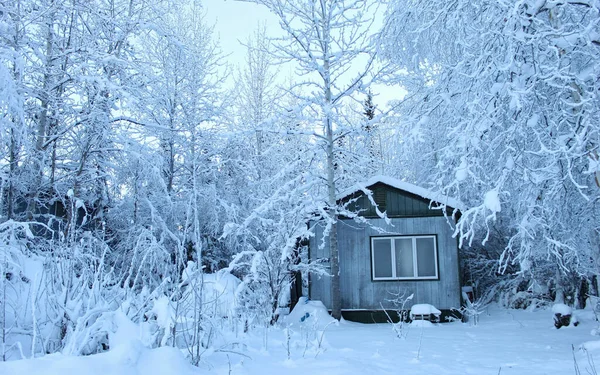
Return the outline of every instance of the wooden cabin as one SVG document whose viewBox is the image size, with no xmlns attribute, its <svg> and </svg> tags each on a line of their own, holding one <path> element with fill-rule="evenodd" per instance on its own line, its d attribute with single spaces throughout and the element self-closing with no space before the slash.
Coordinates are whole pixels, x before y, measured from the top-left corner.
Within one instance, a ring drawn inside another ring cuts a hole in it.
<svg viewBox="0 0 600 375">
<path fill-rule="evenodd" d="M 461 207 L 459 202 L 450 198 L 437 196 L 423 188 L 395 179 L 379 176 L 360 184 L 338 196 L 338 202 L 346 204 L 347 208 L 365 218 L 366 223 L 360 223 L 353 219 L 341 217 L 337 227 L 338 240 L 342 314 L 345 319 L 364 322 L 385 322 L 387 318 L 383 308 L 393 317 L 398 317 L 393 311 L 399 308 L 392 300 L 397 296 L 415 294 L 405 306 L 406 311 L 414 304 L 432 304 L 442 311 L 442 320 L 449 316 L 460 316 L 455 310 L 461 307 L 461 296 L 457 239 L 453 237 L 452 225 Z M 327 238 L 323 241 L 324 223 L 312 223 L 315 233 L 309 244 L 309 258 L 313 261 L 320 261 L 328 265 L 329 251 Z M 309 298 L 321 301 L 331 309 L 331 296 L 330 277 L 311 275 L 309 281 Z M 377 204 L 378 210 L 373 206 L 372 201 Z"/>
</svg>

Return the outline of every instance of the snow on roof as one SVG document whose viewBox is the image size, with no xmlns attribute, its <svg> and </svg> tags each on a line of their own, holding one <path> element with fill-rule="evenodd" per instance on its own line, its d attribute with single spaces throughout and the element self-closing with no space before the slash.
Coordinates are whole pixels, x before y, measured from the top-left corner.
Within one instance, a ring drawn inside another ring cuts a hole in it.
<svg viewBox="0 0 600 375">
<path fill-rule="evenodd" d="M 378 183 L 382 183 L 397 189 L 402 190 L 421 197 L 432 201 L 444 204 L 453 208 L 463 210 L 464 206 L 459 200 L 433 192 L 429 190 L 419 186 L 387 176 L 377 175 L 363 182 L 357 184 L 338 195 L 336 199 L 341 199 L 359 191 L 367 190 L 367 188 Z"/>
</svg>

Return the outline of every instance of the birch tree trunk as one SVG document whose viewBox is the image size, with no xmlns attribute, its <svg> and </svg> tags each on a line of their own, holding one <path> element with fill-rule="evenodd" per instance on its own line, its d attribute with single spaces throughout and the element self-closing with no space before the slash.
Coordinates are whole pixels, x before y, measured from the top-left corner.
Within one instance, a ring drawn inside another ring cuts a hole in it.
<svg viewBox="0 0 600 375">
<path fill-rule="evenodd" d="M 302 77 L 292 85 L 301 93 L 290 90 L 301 102 L 313 123 L 306 126 L 316 128 L 321 127 L 320 131 L 312 130 L 314 137 L 316 153 L 324 153 L 322 166 L 316 179 L 322 183 L 325 194 L 323 198 L 325 215 L 321 219 L 326 222 L 330 252 L 332 316 L 341 319 L 341 308 L 339 254 L 337 236 L 337 222 L 339 214 L 336 198 L 338 190 L 336 184 L 344 170 L 336 168 L 338 155 L 342 150 L 338 141 L 352 133 L 344 116 L 344 100 L 353 96 L 357 91 L 367 89 L 374 75 L 372 64 L 374 57 L 369 31 L 373 17 L 367 16 L 373 13 L 371 7 L 374 3 L 369 0 L 340 1 L 324 0 L 291 0 L 283 2 L 276 0 L 240 0 L 264 5 L 277 17 L 286 36 L 282 38 L 274 39 L 274 56 L 281 62 L 294 61 L 299 66 L 297 70 Z M 352 79 L 348 74 L 349 68 L 359 66 L 361 60 L 367 62 Z M 302 94 L 304 88 L 308 94 Z"/>
</svg>

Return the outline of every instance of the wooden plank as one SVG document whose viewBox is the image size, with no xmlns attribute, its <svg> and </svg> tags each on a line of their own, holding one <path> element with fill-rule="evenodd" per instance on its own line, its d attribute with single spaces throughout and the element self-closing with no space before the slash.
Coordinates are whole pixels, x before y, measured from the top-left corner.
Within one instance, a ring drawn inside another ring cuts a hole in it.
<svg viewBox="0 0 600 375">
<path fill-rule="evenodd" d="M 398 199 L 398 205 L 397 212 L 395 212 L 395 215 L 404 216 L 408 215 L 407 204 L 407 200 L 408 198 L 403 194 L 397 193 L 396 195 Z"/>
<path fill-rule="evenodd" d="M 349 264 L 348 259 L 353 255 L 348 251 L 351 247 L 348 241 L 348 233 L 349 231 L 345 222 L 340 221 L 338 224 L 338 241 L 339 257 L 340 279 L 340 291 L 342 308 L 346 308 L 347 304 L 351 299 L 351 295 L 348 295 L 348 284 L 351 271 L 348 267 Z"/>
<path fill-rule="evenodd" d="M 359 301 L 357 304 L 357 308 L 364 308 L 361 306 L 368 306 L 373 299 L 373 285 L 371 279 L 371 268 L 370 237 L 373 231 L 372 228 L 362 224 L 362 237 L 358 239 L 360 251 L 357 258 L 357 265 L 360 269 L 359 274 L 360 280 Z"/>
<path fill-rule="evenodd" d="M 398 205 L 398 198 L 396 193 L 395 195 L 392 191 L 388 190 L 386 192 L 386 200 L 387 204 L 386 209 L 386 214 L 387 212 L 388 216 L 392 216 L 395 215 L 398 210 L 397 203 Z"/>
<path fill-rule="evenodd" d="M 407 196 L 407 200 L 406 215 L 409 216 L 415 216 L 416 212 L 415 211 L 415 199 L 411 196 Z"/>
<path fill-rule="evenodd" d="M 351 236 L 352 255 L 351 264 L 352 275 L 349 276 L 355 279 L 356 287 L 352 289 L 352 298 L 350 302 L 350 308 L 355 309 L 359 308 L 360 296 L 360 290 L 362 282 L 361 275 L 361 270 L 365 267 L 360 267 L 358 262 L 356 261 L 360 256 L 361 251 L 359 238 L 364 236 L 364 232 L 359 229 L 355 229 Z"/>
</svg>

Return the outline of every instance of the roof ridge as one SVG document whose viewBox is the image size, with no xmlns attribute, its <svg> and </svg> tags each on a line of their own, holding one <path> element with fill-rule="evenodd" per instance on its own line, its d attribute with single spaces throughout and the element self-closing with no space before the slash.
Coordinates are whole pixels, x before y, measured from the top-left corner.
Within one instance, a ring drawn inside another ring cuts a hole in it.
<svg viewBox="0 0 600 375">
<path fill-rule="evenodd" d="M 342 199 L 356 192 L 361 191 L 368 190 L 367 188 L 378 183 L 382 183 L 397 189 L 419 196 L 423 198 L 455 208 L 460 210 L 464 210 L 464 204 L 457 199 L 422 187 L 405 181 L 402 181 L 392 177 L 381 175 L 375 175 L 365 181 L 356 184 L 337 195 L 336 199 Z"/>
</svg>

